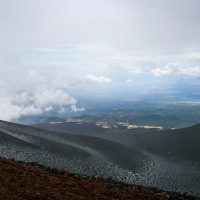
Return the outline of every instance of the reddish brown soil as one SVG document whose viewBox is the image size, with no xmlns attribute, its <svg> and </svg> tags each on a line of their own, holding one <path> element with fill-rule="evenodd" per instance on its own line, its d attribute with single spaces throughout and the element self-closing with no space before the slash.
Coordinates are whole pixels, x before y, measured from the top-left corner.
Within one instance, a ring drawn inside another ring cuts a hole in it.
<svg viewBox="0 0 200 200">
<path fill-rule="evenodd" d="M 16 162 L 12 159 L 8 159 L 0 158 L 0 199 L 5 200 L 26 200 L 30 199 L 39 200 L 50 200 L 55 199 L 55 200 L 92 199 L 92 200 L 99 199 L 122 199 L 126 200 L 131 199 L 139 200 L 166 199 L 179 199 L 178 193 L 173 198 L 173 195 L 168 193 L 156 191 L 145 187 L 133 186 L 123 186 L 119 184 L 105 180 L 98 176 L 94 177 L 87 177 L 71 174 L 63 170 L 55 170 L 31 164 L 31 163 Z M 180 199 L 187 199 L 186 196 L 181 195 Z"/>
</svg>

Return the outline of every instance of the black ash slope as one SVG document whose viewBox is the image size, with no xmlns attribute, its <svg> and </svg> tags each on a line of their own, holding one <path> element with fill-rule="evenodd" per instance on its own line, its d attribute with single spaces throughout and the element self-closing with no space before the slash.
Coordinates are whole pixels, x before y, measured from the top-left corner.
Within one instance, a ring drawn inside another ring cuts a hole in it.
<svg viewBox="0 0 200 200">
<path fill-rule="evenodd" d="M 199 125 L 184 129 L 169 131 L 155 131 L 142 133 L 140 130 L 138 133 L 133 131 L 123 132 L 123 135 L 107 132 L 99 134 L 106 139 L 95 137 L 71 134 L 54 132 L 16 124 L 0 121 L 0 148 L 1 156 L 6 157 L 14 157 L 18 160 L 33 162 L 38 162 L 47 166 L 66 169 L 72 172 L 90 175 L 94 175 L 98 174 L 106 178 L 110 177 L 117 181 L 124 181 L 124 182 L 157 187 L 167 190 L 176 191 L 200 196 L 200 191 L 199 187 L 200 183 L 199 146 Z M 110 141 L 111 138 L 116 141 Z"/>
<path fill-rule="evenodd" d="M 138 129 L 126 130 L 106 130 L 99 132 L 95 133 L 95 131 L 88 134 L 93 135 L 95 135 L 101 138 L 119 143 L 124 145 L 132 149 L 137 149 L 138 152 L 141 152 L 147 156 L 151 160 L 143 164 L 143 171 L 139 173 L 140 177 L 136 181 L 132 173 L 129 180 L 133 180 L 146 185 L 160 187 L 164 189 L 182 192 L 186 192 L 197 195 L 200 195 L 200 155 L 200 125 L 196 125 L 191 127 L 181 129 L 169 130 L 163 130 L 159 131 L 155 130 Z M 64 129 L 65 123 L 60 124 L 51 125 L 55 130 L 59 129 L 64 132 L 68 129 Z M 74 129 L 71 125 L 69 129 L 74 134 L 79 134 L 76 131 L 78 127 L 84 127 L 87 125 L 77 125 Z M 114 151 L 110 151 L 114 154 L 118 151 Z M 49 128 L 47 123 L 46 126 Z M 82 130 L 80 128 L 79 132 Z M 85 131 L 84 134 L 87 134 Z"/>
<path fill-rule="evenodd" d="M 135 173 L 139 173 L 150 160 L 146 155 L 141 152 L 118 143 L 99 138 L 54 132 L 53 132 L 7 122 L 3 121 L 0 121 L 0 144 L 1 156 L 6 157 L 14 157 L 19 160 L 38 162 L 51 167 L 62 168 L 68 169 L 70 172 L 83 173 L 90 175 L 100 174 L 106 177 L 111 177 L 117 180 L 129 181 L 130 177 Z M 134 180 L 140 177 L 134 176 Z"/>
</svg>

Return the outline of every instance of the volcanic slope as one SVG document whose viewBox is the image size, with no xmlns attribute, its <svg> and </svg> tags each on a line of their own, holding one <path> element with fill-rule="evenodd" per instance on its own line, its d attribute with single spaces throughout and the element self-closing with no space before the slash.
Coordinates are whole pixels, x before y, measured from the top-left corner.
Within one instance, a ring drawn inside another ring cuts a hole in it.
<svg viewBox="0 0 200 200">
<path fill-rule="evenodd" d="M 107 178 L 110 177 L 116 180 L 128 182 L 136 180 L 140 180 L 140 175 L 144 169 L 144 168 L 150 161 L 148 156 L 137 150 L 115 142 L 103 139 L 87 136 L 76 135 L 47 131 L 31 127 L 8 122 L 0 121 L 0 153 L 2 157 L 15 157 L 15 159 L 24 161 L 40 163 L 50 167 L 67 169 L 71 172 L 92 175 L 98 174 Z"/>
<path fill-rule="evenodd" d="M 145 131 L 135 129 L 124 131 L 123 132 L 117 131 L 106 131 L 100 135 L 101 138 L 105 138 L 128 146 L 133 147 L 141 151 L 143 151 L 174 161 L 184 161 L 200 163 L 200 124 L 198 124 L 193 126 L 180 129 L 168 130 L 153 130 L 155 131 L 149 130 L 150 131 L 144 130 Z"/>
<path fill-rule="evenodd" d="M 146 171 L 151 173 L 146 175 L 149 179 L 148 184 L 163 188 L 170 190 L 174 190 L 184 192 L 190 191 L 191 193 L 200 195 L 200 187 L 199 189 L 200 181 L 200 124 L 198 124 L 193 126 L 185 128 L 172 130 L 150 131 L 133 130 L 129 130 L 121 132 L 115 131 L 107 131 L 101 134 L 100 137 L 115 141 L 128 146 L 133 147 L 139 151 L 147 154 L 152 160 L 152 164 L 147 167 Z"/>
<path fill-rule="evenodd" d="M 188 161 L 193 162 L 200 162 L 200 124 L 194 126 L 186 128 L 171 130 L 167 130 L 155 133 L 150 137 L 146 134 L 146 138 L 144 139 L 140 138 L 140 143 L 145 145 L 145 149 L 154 153 L 165 157 L 169 159 L 176 160 Z"/>
<path fill-rule="evenodd" d="M 129 181 L 134 181 L 138 184 L 141 184 L 151 186 L 155 186 L 167 190 L 169 190 L 190 193 L 191 194 L 200 196 L 200 155 L 200 125 L 196 125 L 191 127 L 181 129 L 169 130 L 156 130 L 146 129 L 116 130 L 105 130 L 97 133 L 93 132 L 89 134 L 97 135 L 95 137 L 103 138 L 107 141 L 108 140 L 119 143 L 126 146 L 131 149 L 134 149 L 134 153 L 139 152 L 145 154 L 148 158 L 146 163 L 144 163 L 142 171 L 140 173 L 136 173 L 138 178 L 135 180 L 135 173 L 130 175 Z M 51 125 L 56 131 L 58 127 L 59 128 L 66 131 L 61 124 Z M 78 124 L 73 133 L 77 135 L 76 130 L 79 126 Z M 112 151 L 113 154 L 117 154 L 118 150 L 117 148 L 115 151 Z"/>
<path fill-rule="evenodd" d="M 110 177 L 115 180 L 142 185 L 157 187 L 162 189 L 191 194 L 195 196 L 200 196 L 200 165 L 199 125 L 183 129 L 160 131 L 151 131 L 145 132 L 134 130 L 126 131 L 122 134 L 117 132 L 103 132 L 99 134 L 99 137 L 95 137 L 55 132 L 35 128 L 2 121 L 0 121 L 0 156 L 5 157 L 14 157 L 18 160 L 33 162 L 37 162 L 50 167 L 57 168 L 62 168 L 74 173 L 78 173 L 90 175 L 100 175 L 106 178 Z"/>
</svg>

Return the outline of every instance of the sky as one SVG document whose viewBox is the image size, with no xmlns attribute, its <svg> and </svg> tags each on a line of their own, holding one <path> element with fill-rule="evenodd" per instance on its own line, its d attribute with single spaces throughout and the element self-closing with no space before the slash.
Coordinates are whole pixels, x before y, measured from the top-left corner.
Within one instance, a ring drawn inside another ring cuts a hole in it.
<svg viewBox="0 0 200 200">
<path fill-rule="evenodd" d="M 200 95 L 200 14 L 199 10 L 200 0 L 67 0 L 0 0 L 0 104 L 0 120 L 15 121 L 25 116 L 44 114 L 54 110 L 62 114 L 70 110 L 75 113 L 84 111 L 84 107 L 79 106 L 81 97 L 88 98 L 97 97 L 135 98 L 139 95 L 150 95 L 154 94 L 167 95 Z"/>
</svg>

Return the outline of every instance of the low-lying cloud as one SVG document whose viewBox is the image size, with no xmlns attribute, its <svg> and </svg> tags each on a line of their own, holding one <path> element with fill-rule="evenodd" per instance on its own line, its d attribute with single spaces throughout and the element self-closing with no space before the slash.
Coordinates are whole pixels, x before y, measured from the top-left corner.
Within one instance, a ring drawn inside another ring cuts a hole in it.
<svg viewBox="0 0 200 200">
<path fill-rule="evenodd" d="M 168 63 L 166 66 L 160 67 L 155 68 L 150 70 L 151 73 L 155 76 L 172 75 L 181 75 L 192 76 L 196 76 L 200 75 L 200 67 L 198 66 L 193 67 L 187 66 L 183 66 L 176 63 Z"/>
<path fill-rule="evenodd" d="M 166 80 L 165 84 L 169 84 L 168 79 L 170 75 L 182 77 L 178 75 L 188 76 L 194 79 L 200 74 L 199 58 L 200 32 L 199 20 L 200 16 L 199 7 L 200 1 L 196 0 L 169 0 L 165 1 L 155 0 L 150 1 L 126 0 L 122 1 L 110 0 L 56 0 L 32 1 L 20 0 L 16 1 L 8 0 L 0 2 L 0 22 L 1 26 L 0 45 L 0 119 L 9 120 L 16 120 L 23 116 L 41 114 L 56 110 L 62 114 L 68 111 L 79 112 L 85 108 L 77 108 L 77 101 L 75 97 L 81 94 L 95 96 L 98 89 L 98 94 L 114 94 L 118 91 L 130 93 L 132 86 L 139 91 L 144 91 L 144 87 L 152 85 L 156 88 L 160 85 L 160 81 Z"/>
<path fill-rule="evenodd" d="M 35 92 L 27 91 L 20 93 L 14 92 L 16 93 L 10 94 L 1 94 L 0 103 L 0 119 L 4 120 L 13 121 L 17 121 L 21 116 L 36 115 L 43 114 L 53 110 L 58 108 L 59 106 L 61 111 L 63 113 L 67 111 L 67 109 L 62 109 L 66 107 L 69 109 L 74 112 L 79 112 L 84 111 L 84 108 L 77 108 L 76 103 L 77 105 L 77 100 L 66 91 L 60 89 L 50 88 L 46 88 L 46 90 L 45 91 L 41 91 Z M 57 110 L 54 111 L 58 112 Z"/>
<path fill-rule="evenodd" d="M 113 81 L 109 78 L 102 76 L 99 77 L 89 74 L 86 75 L 86 80 L 98 83 L 111 84 L 112 82 Z"/>
<path fill-rule="evenodd" d="M 4 120 L 13 121 L 17 121 L 20 117 L 24 116 L 33 115 L 38 115 L 50 112 L 51 111 L 59 112 L 59 107 L 63 114 L 68 110 L 75 112 L 79 112 L 84 111 L 84 108 L 77 108 L 77 100 L 69 90 L 71 83 L 68 82 L 66 77 L 62 77 L 55 74 L 50 70 L 36 70 L 29 66 L 24 66 L 16 59 L 9 61 L 9 63 L 2 61 L 6 58 L 1 57 L 1 65 L 3 62 L 3 68 L 1 68 L 0 81 L 0 97 L 0 119 Z"/>
</svg>

